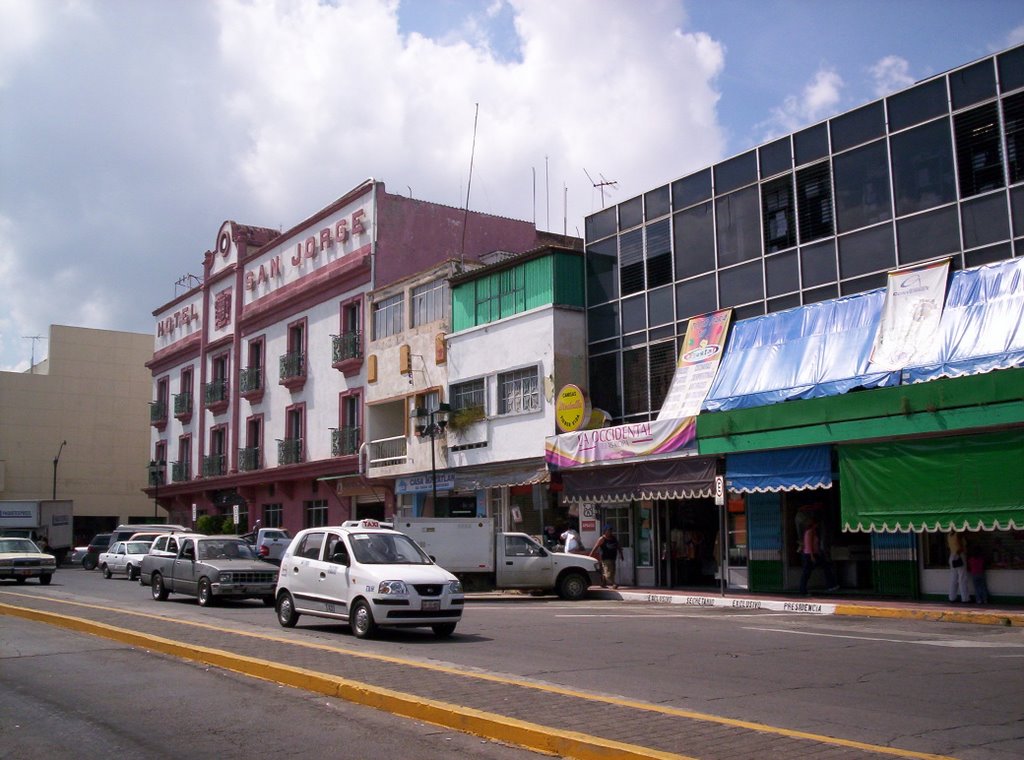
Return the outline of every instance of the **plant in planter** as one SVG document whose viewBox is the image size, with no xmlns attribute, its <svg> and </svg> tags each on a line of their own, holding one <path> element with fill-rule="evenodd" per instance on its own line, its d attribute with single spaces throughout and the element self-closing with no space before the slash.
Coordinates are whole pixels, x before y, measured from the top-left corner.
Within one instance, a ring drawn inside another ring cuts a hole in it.
<svg viewBox="0 0 1024 760">
<path fill-rule="evenodd" d="M 483 406 L 471 406 L 452 411 L 449 417 L 448 424 L 448 428 L 455 433 L 459 433 L 475 423 L 484 420 L 486 416 Z"/>
</svg>

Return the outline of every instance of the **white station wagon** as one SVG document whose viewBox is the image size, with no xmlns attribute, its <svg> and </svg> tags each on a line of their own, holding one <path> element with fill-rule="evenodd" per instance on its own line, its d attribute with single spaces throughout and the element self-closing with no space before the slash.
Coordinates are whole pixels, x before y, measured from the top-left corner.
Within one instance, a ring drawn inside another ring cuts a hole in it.
<svg viewBox="0 0 1024 760">
<path fill-rule="evenodd" d="M 371 637 L 379 627 L 430 627 L 437 637 L 451 636 L 461 618 L 464 606 L 462 583 L 452 574 L 435 564 L 411 538 L 394 530 L 379 527 L 376 521 L 366 520 L 342 526 L 311 528 L 299 532 L 282 557 L 276 592 L 276 610 L 279 623 L 285 627 L 294 627 L 301 613 L 349 622 L 355 637 Z"/>
</svg>

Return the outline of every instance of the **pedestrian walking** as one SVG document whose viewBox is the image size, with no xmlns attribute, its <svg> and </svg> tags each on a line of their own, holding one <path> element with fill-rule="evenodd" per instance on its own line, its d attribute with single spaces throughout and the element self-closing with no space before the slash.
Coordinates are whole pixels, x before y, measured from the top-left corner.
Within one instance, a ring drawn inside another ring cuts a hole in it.
<svg viewBox="0 0 1024 760">
<path fill-rule="evenodd" d="M 826 557 L 822 548 L 816 519 L 810 517 L 805 525 L 801 547 L 802 572 L 799 589 L 801 595 L 806 595 L 808 591 L 808 583 L 814 570 L 820 567 L 824 571 L 829 593 L 839 590 L 831 564 Z"/>
<path fill-rule="evenodd" d="M 966 562 L 966 543 L 963 534 L 954 530 L 948 533 L 947 542 L 949 553 L 950 583 L 948 596 L 949 602 L 956 602 L 958 595 L 960 603 L 969 603 Z"/>
<path fill-rule="evenodd" d="M 605 524 L 602 536 L 598 539 L 590 553 L 592 557 L 600 556 L 602 571 L 602 588 L 610 587 L 614 589 L 618 588 L 616 580 L 616 561 L 623 558 L 622 548 L 610 524 Z"/>
</svg>

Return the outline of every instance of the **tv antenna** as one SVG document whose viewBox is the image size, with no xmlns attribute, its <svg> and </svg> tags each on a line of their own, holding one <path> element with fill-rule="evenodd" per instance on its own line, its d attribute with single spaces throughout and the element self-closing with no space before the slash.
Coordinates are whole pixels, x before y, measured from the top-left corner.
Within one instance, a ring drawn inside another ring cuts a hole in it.
<svg viewBox="0 0 1024 760">
<path fill-rule="evenodd" d="M 601 193 L 602 203 L 602 208 L 604 208 L 605 198 L 605 187 L 609 187 L 613 188 L 617 185 L 617 181 L 611 181 L 606 179 L 603 175 L 599 173 L 601 181 L 599 182 L 594 181 L 588 171 L 584 168 L 585 173 L 595 189 L 599 189 Z"/>
<path fill-rule="evenodd" d="M 176 296 L 178 287 L 188 290 L 201 284 L 201 280 L 197 276 L 190 273 L 186 273 L 180 277 L 175 281 L 176 291 Z"/>
<path fill-rule="evenodd" d="M 35 361 L 34 356 L 35 346 L 37 341 L 44 340 L 48 340 L 45 336 L 22 336 L 24 339 L 32 341 L 32 345 L 30 363 L 30 373 L 34 374 Z"/>
</svg>

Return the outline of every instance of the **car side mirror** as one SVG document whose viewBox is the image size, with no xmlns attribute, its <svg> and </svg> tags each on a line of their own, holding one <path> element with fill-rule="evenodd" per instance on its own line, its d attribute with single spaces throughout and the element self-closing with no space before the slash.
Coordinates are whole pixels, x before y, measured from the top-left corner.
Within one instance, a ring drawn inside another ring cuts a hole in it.
<svg viewBox="0 0 1024 760">
<path fill-rule="evenodd" d="M 335 564 L 346 566 L 350 566 L 350 559 L 347 551 L 341 550 L 343 551 L 337 551 L 331 556 L 330 561 Z"/>
</svg>

